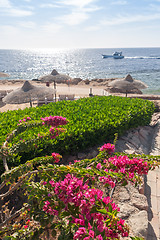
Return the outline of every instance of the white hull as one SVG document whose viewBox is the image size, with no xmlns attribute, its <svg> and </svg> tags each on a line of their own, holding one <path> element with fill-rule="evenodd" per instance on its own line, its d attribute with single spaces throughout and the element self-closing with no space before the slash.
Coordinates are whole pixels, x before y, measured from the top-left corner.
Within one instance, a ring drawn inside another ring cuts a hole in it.
<svg viewBox="0 0 160 240">
<path fill-rule="evenodd" d="M 106 55 L 102 54 L 102 57 L 105 58 L 110 58 L 119 59 L 123 59 L 124 57 L 122 54 L 122 52 L 116 52 L 111 55 Z"/>
</svg>

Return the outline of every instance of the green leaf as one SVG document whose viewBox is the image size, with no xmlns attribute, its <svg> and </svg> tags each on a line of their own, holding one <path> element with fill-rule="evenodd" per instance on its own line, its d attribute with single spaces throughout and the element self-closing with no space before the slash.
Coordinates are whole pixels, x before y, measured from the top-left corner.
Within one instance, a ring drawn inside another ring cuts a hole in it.
<svg viewBox="0 0 160 240">
<path fill-rule="evenodd" d="M 9 236 L 5 236 L 2 240 L 9 240 L 13 239 L 13 238 Z M 15 237 L 14 239 L 16 239 Z"/>
<path fill-rule="evenodd" d="M 109 212 L 112 213 L 112 206 L 109 202 Z"/>
<path fill-rule="evenodd" d="M 103 214 L 106 214 L 107 212 L 108 211 L 104 208 L 102 209 L 96 209 L 97 211 Z"/>
</svg>

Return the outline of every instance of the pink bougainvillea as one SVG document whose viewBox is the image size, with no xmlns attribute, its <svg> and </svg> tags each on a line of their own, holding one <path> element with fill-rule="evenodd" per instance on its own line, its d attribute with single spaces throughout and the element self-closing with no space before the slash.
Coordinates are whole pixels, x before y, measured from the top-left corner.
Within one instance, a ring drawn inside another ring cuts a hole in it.
<svg viewBox="0 0 160 240">
<path fill-rule="evenodd" d="M 59 214 L 68 210 L 69 210 L 70 216 L 68 220 L 69 221 L 77 226 L 77 230 L 75 231 L 73 239 L 77 240 L 86 239 L 93 239 L 102 240 L 105 233 L 105 238 L 114 239 L 118 239 L 119 235 L 124 236 L 128 236 L 128 231 L 123 220 L 117 217 L 115 218 L 116 213 L 120 211 L 116 204 L 115 205 L 109 197 L 103 197 L 103 191 L 98 189 L 90 188 L 87 183 L 83 183 L 83 178 L 80 179 L 68 173 L 64 179 L 64 180 L 58 182 L 54 182 L 54 180 L 50 180 L 49 183 L 52 189 L 52 196 L 49 201 L 44 202 L 43 210 L 50 215 L 55 215 L 60 218 Z M 62 206 L 61 212 L 57 209 Z M 75 217 L 76 212 L 77 210 L 77 217 Z M 113 216 L 111 215 L 113 211 Z"/>
<path fill-rule="evenodd" d="M 62 157 L 60 154 L 53 152 L 52 155 L 53 159 L 54 157 L 55 163 L 58 163 Z"/>
<path fill-rule="evenodd" d="M 133 178 L 135 172 L 136 173 L 139 175 L 147 174 L 149 170 L 149 168 L 148 163 L 141 159 L 137 159 L 137 158 L 130 159 L 126 156 L 118 156 L 120 157 L 114 156 L 109 158 L 108 161 L 111 165 L 112 171 L 119 172 L 121 172 L 125 174 L 128 173 L 130 178 Z"/>
<path fill-rule="evenodd" d="M 104 145 L 100 147 L 100 151 L 105 151 L 109 154 L 112 154 L 115 150 L 115 146 L 113 144 L 107 143 L 108 144 L 104 144 Z"/>
<path fill-rule="evenodd" d="M 49 126 L 56 127 L 60 125 L 66 125 L 68 123 L 67 119 L 61 116 L 51 116 L 43 118 L 40 119 L 44 122 L 41 124 L 45 125 L 44 124 Z"/>
</svg>

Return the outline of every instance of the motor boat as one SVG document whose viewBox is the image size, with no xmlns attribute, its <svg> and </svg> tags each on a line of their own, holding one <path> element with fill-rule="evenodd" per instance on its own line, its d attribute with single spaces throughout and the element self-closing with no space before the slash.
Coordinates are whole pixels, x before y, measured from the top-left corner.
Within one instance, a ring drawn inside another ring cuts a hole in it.
<svg viewBox="0 0 160 240">
<path fill-rule="evenodd" d="M 110 58 L 119 59 L 123 59 L 124 57 L 122 54 L 122 52 L 115 52 L 111 55 L 103 55 L 102 53 L 102 57 L 105 58 Z"/>
</svg>

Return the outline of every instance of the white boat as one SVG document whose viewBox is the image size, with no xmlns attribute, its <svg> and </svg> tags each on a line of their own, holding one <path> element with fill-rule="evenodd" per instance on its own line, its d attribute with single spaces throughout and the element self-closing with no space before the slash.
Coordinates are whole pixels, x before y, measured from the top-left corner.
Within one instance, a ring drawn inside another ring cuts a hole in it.
<svg viewBox="0 0 160 240">
<path fill-rule="evenodd" d="M 122 54 L 122 52 L 115 52 L 111 55 L 103 55 L 102 53 L 102 57 L 105 58 L 110 58 L 119 59 L 123 59 L 124 57 Z"/>
</svg>

